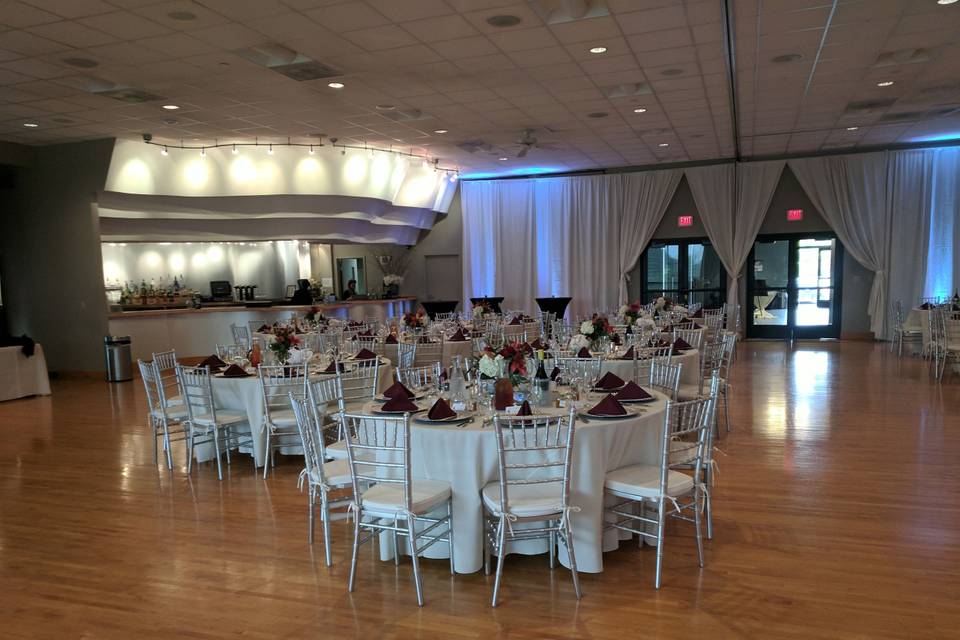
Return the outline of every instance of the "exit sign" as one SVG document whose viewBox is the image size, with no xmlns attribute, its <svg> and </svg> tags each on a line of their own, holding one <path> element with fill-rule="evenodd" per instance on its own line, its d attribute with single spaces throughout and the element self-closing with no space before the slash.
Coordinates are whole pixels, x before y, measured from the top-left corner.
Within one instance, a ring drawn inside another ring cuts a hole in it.
<svg viewBox="0 0 960 640">
<path fill-rule="evenodd" d="M 693 215 L 684 215 L 678 217 L 678 227 L 688 227 L 693 226 Z"/>
<path fill-rule="evenodd" d="M 803 221 L 803 209 L 789 209 L 786 213 L 786 218 L 788 222 Z"/>
</svg>

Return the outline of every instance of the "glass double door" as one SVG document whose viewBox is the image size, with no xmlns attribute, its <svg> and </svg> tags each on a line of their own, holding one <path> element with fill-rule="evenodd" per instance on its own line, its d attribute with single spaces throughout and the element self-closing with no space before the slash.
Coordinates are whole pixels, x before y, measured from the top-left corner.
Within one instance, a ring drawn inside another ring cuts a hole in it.
<svg viewBox="0 0 960 640">
<path fill-rule="evenodd" d="M 831 233 L 794 236 L 760 236 L 755 243 L 748 264 L 748 281 L 747 302 L 752 312 L 747 314 L 747 337 L 789 339 L 840 338 L 840 291 L 842 268 L 842 247 Z"/>
</svg>

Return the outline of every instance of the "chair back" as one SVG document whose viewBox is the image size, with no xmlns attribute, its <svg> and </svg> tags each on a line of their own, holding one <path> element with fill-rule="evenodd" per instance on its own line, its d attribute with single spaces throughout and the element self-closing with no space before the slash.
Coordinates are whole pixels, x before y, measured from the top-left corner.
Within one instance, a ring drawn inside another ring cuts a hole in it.
<svg viewBox="0 0 960 640">
<path fill-rule="evenodd" d="M 638 384 L 649 382 L 651 365 L 655 361 L 670 363 L 673 355 L 673 349 L 672 344 L 662 347 L 634 347 L 633 379 Z"/>
<path fill-rule="evenodd" d="M 177 359 L 175 350 L 168 350 L 170 351 L 156 352 L 152 353 L 151 360 L 159 375 L 164 377 L 171 376 L 175 376 L 175 368 L 177 363 Z"/>
<path fill-rule="evenodd" d="M 557 512 L 564 512 L 570 503 L 570 473 L 576 416 L 572 407 L 567 415 L 544 417 L 524 417 L 495 415 L 493 421 L 497 442 L 500 492 L 500 512 L 504 514 L 512 513 L 510 491 L 513 486 L 555 484 Z"/>
<path fill-rule="evenodd" d="M 376 395 L 379 375 L 379 358 L 366 361 L 353 361 L 361 363 L 350 370 L 336 373 L 336 379 L 338 387 L 337 392 L 339 403 L 339 410 L 344 412 L 346 403 L 373 400 Z"/>
<path fill-rule="evenodd" d="M 703 343 L 704 331 L 698 328 L 694 328 L 682 329 L 674 328 L 673 335 L 673 340 L 680 338 L 699 351 L 702 347 Z"/>
<path fill-rule="evenodd" d="M 249 348 L 251 340 L 251 332 L 249 328 L 245 326 L 235 324 L 231 324 L 231 331 L 234 343 L 234 344 L 248 348 Z"/>
<path fill-rule="evenodd" d="M 323 471 L 323 465 L 325 461 L 325 452 L 323 442 L 323 432 L 314 419 L 314 413 L 308 406 L 311 402 L 291 392 L 288 396 L 288 400 L 292 406 L 301 440 L 304 457 L 306 475 L 309 482 L 314 485 L 326 485 L 326 480 Z"/>
<path fill-rule="evenodd" d="M 212 423 L 216 423 L 216 409 L 213 396 L 210 370 L 208 366 L 200 367 L 185 367 L 178 364 L 175 369 L 180 391 L 187 412 L 188 420 L 192 425 L 196 419 L 202 417 Z"/>
<path fill-rule="evenodd" d="M 416 366 L 431 365 L 442 361 L 443 343 L 439 342 L 422 343 L 418 341 L 416 345 L 415 355 L 413 364 Z"/>
<path fill-rule="evenodd" d="M 236 344 L 222 345 L 217 343 L 216 348 L 216 352 L 217 356 L 226 362 L 230 363 L 239 358 L 245 358 L 247 354 L 247 350 L 243 346 Z"/>
<path fill-rule="evenodd" d="M 442 371 L 442 367 L 441 363 L 437 362 L 431 365 L 402 368 L 395 369 L 396 380 L 412 391 L 429 388 L 437 384 L 440 378 Z"/>
<path fill-rule="evenodd" d="M 700 484 L 700 473 L 713 424 L 716 399 L 716 377 L 711 382 L 711 395 L 694 400 L 682 402 L 668 401 L 664 417 L 660 456 L 660 487 L 661 495 L 667 495 L 669 471 L 681 469 L 694 469 L 696 483 Z"/>
<path fill-rule="evenodd" d="M 160 400 L 162 392 L 159 387 L 159 381 L 152 363 L 147 363 L 139 359 L 137 361 L 142 380 L 144 385 L 149 414 L 154 415 L 158 411 L 165 411 L 165 403 Z"/>
<path fill-rule="evenodd" d="M 297 397 L 302 399 L 306 397 L 307 389 L 307 363 L 302 363 L 295 365 L 261 365 L 258 369 L 259 384 L 264 406 L 264 416 L 267 422 L 271 422 L 271 412 L 289 409 L 289 395 L 292 393 Z"/>
<path fill-rule="evenodd" d="M 340 418 L 346 444 L 353 488 L 354 502 L 362 508 L 362 489 L 374 483 L 403 484 L 404 500 L 404 510 L 408 513 L 413 512 L 412 502 L 410 451 L 410 415 L 394 416 L 375 416 L 342 412 Z"/>
<path fill-rule="evenodd" d="M 404 368 L 414 366 L 416 356 L 417 344 L 399 341 L 397 345 L 398 357 L 398 361 L 395 366 Z"/>
<path fill-rule="evenodd" d="M 722 379 L 721 385 L 725 387 L 728 382 L 735 352 L 738 335 L 732 331 L 724 331 L 722 334 L 724 348 L 723 359 L 720 366 L 717 371 L 718 376 Z"/>
<path fill-rule="evenodd" d="M 649 384 L 655 388 L 666 394 L 672 399 L 676 399 L 678 391 L 680 375 L 682 367 L 682 363 L 670 363 L 654 359 L 650 366 Z"/>
</svg>

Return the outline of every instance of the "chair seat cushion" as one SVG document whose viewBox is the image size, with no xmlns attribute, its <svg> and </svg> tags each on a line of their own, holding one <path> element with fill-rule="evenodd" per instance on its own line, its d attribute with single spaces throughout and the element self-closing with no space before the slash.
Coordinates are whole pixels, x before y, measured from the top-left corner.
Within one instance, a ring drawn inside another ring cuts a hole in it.
<svg viewBox="0 0 960 640">
<path fill-rule="evenodd" d="M 368 514 L 383 517 L 393 517 L 396 513 L 405 511 L 403 484 L 379 483 L 364 491 L 361 497 L 363 511 Z M 450 484 L 444 481 L 415 479 L 412 482 L 412 502 L 411 507 L 414 514 L 423 515 L 450 499 L 452 495 Z"/>
<path fill-rule="evenodd" d="M 346 461 L 348 457 L 348 454 L 346 446 L 346 441 L 342 440 L 326 446 L 325 450 L 327 457 L 336 460 L 342 460 Z"/>
<path fill-rule="evenodd" d="M 660 497 L 660 467 L 655 465 L 633 465 L 610 472 L 605 476 L 605 488 L 623 495 L 655 499 Z M 673 497 L 684 495 L 690 492 L 694 486 L 693 477 L 671 469 L 668 473 L 668 489 L 666 495 Z"/>
<path fill-rule="evenodd" d="M 328 485 L 346 485 L 351 483 L 351 473 L 349 464 L 347 460 L 334 460 L 323 465 L 323 475 Z"/>
<path fill-rule="evenodd" d="M 700 390 L 699 385 L 693 384 L 685 384 L 681 383 L 678 387 L 677 398 L 681 401 L 695 400 L 699 398 Z M 709 385 L 705 385 L 708 392 L 709 390 Z"/>
<path fill-rule="evenodd" d="M 521 518 L 560 515 L 562 511 L 562 482 L 550 482 L 541 484 L 521 485 L 511 485 L 508 489 L 508 509 L 514 515 Z M 500 502 L 501 498 L 499 482 L 490 482 L 482 490 L 482 499 L 485 507 L 494 514 L 500 515 L 501 506 Z"/>
<path fill-rule="evenodd" d="M 269 413 L 269 421 L 274 427 L 290 429 L 296 429 L 297 425 L 296 417 L 292 409 L 271 409 Z"/>
<path fill-rule="evenodd" d="M 232 424 L 247 421 L 247 414 L 242 411 L 222 409 L 216 411 L 216 419 L 219 424 Z M 213 420 L 211 414 L 200 414 L 194 416 L 193 420 L 196 424 L 206 426 L 212 424 Z"/>
<path fill-rule="evenodd" d="M 187 409 L 181 405 L 180 407 L 168 407 L 165 412 L 168 421 L 181 421 L 187 418 Z M 158 420 L 162 418 L 163 412 L 159 409 L 154 409 L 151 413 L 154 418 Z"/>
</svg>

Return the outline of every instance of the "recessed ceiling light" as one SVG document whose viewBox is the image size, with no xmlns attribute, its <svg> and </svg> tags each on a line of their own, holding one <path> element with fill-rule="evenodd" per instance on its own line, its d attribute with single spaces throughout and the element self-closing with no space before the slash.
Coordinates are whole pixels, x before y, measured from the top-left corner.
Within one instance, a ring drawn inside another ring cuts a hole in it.
<svg viewBox="0 0 960 640">
<path fill-rule="evenodd" d="M 174 20 L 183 21 L 191 21 L 197 18 L 196 14 L 188 11 L 175 11 L 167 13 L 168 17 Z"/>
<path fill-rule="evenodd" d="M 877 85 L 879 87 L 888 87 L 894 85 L 894 81 L 881 81 L 883 82 L 878 82 Z"/>
<path fill-rule="evenodd" d="M 81 57 L 70 57 L 62 59 L 64 63 L 79 68 L 92 68 L 97 67 L 99 63 L 95 60 Z"/>
<path fill-rule="evenodd" d="M 938 5 L 947 5 L 956 3 L 959 0 L 937 0 Z"/>
<path fill-rule="evenodd" d="M 669 147 L 669 143 L 659 143 L 658 146 L 661 147 Z"/>
<path fill-rule="evenodd" d="M 515 26 L 521 22 L 521 18 L 514 15 L 494 15 L 486 19 L 486 22 L 493 27 L 503 28 Z"/>
<path fill-rule="evenodd" d="M 180 108 L 178 105 L 169 104 L 167 105 L 163 105 L 162 109 L 171 110 L 176 110 Z"/>
<path fill-rule="evenodd" d="M 599 46 L 589 49 L 589 53 L 596 54 L 601 54 L 606 52 L 607 48 L 603 46 Z"/>
<path fill-rule="evenodd" d="M 845 128 L 848 131 L 855 131 L 859 129 L 859 127 L 857 126 L 853 126 Z"/>
<path fill-rule="evenodd" d="M 433 131 L 435 132 L 433 133 L 440 134 L 445 134 L 449 131 L 445 129 L 438 129 Z"/>
<path fill-rule="evenodd" d="M 648 110 L 647 109 L 642 107 L 638 107 L 633 110 L 634 113 L 644 113 Z"/>
<path fill-rule="evenodd" d="M 345 84 L 338 82 L 329 82 L 327 86 L 334 89 L 340 89 L 344 88 Z"/>
<path fill-rule="evenodd" d="M 396 105 L 390 104 L 385 103 L 383 104 L 378 104 L 375 106 L 376 110 L 383 111 L 392 111 L 396 109 Z"/>
<path fill-rule="evenodd" d="M 499 161 L 506 161 L 510 158 L 506 157 L 501 157 L 500 156 Z"/>
<path fill-rule="evenodd" d="M 23 124 L 24 127 L 31 128 L 36 128 L 40 126 L 36 123 L 28 122 Z"/>
</svg>

